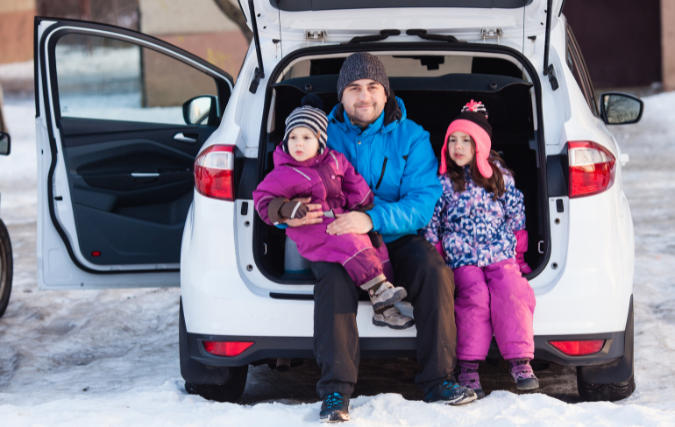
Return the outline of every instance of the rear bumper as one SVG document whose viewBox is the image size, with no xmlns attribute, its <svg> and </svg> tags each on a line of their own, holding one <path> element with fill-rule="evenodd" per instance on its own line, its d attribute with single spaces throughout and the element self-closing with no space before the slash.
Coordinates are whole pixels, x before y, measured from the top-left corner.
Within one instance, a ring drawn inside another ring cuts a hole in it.
<svg viewBox="0 0 675 427">
<path fill-rule="evenodd" d="M 245 365 L 266 359 L 287 358 L 314 358 L 312 337 L 275 337 L 253 336 L 230 336 L 195 334 L 187 333 L 187 354 L 192 361 L 211 367 L 232 367 Z M 612 333 L 581 335 L 551 336 L 535 336 L 535 358 L 566 366 L 591 366 L 606 365 L 623 357 L 625 332 L 621 331 Z M 360 338 L 361 358 L 381 358 L 416 357 L 416 338 Z M 597 340 L 604 339 L 606 343 L 600 352 L 586 356 L 568 356 L 551 345 L 548 341 L 571 340 Z M 205 352 L 203 341 L 246 341 L 256 343 L 240 355 L 235 357 L 218 356 Z M 500 358 L 501 354 L 493 339 L 488 358 Z"/>
</svg>

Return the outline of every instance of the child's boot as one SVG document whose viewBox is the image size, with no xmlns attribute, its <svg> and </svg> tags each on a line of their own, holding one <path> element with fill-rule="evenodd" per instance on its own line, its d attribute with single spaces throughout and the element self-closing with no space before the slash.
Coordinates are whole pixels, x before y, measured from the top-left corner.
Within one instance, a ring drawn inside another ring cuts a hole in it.
<svg viewBox="0 0 675 427">
<path fill-rule="evenodd" d="M 466 361 L 458 360 L 458 380 L 462 386 L 473 389 L 476 394 L 478 400 L 485 397 L 485 393 L 481 386 L 478 371 L 479 364 Z"/>
<path fill-rule="evenodd" d="M 530 359 L 524 358 L 519 359 L 510 359 L 509 362 L 511 366 L 510 372 L 517 386 L 517 389 L 523 391 L 530 391 L 539 388 L 539 383 L 530 365 Z"/>
<path fill-rule="evenodd" d="M 381 281 L 373 281 L 376 283 L 367 283 L 361 286 L 361 288 L 367 291 L 375 311 L 377 311 L 385 307 L 391 306 L 407 297 L 407 293 L 405 289 L 401 287 L 394 287 L 390 282 L 385 279 Z M 384 279 L 384 274 L 380 276 Z"/>
<path fill-rule="evenodd" d="M 414 319 L 408 316 L 402 314 L 396 306 L 392 305 L 393 306 L 386 306 L 379 310 L 375 310 L 372 321 L 375 326 L 388 327 L 394 329 L 406 329 L 414 325 Z"/>
</svg>

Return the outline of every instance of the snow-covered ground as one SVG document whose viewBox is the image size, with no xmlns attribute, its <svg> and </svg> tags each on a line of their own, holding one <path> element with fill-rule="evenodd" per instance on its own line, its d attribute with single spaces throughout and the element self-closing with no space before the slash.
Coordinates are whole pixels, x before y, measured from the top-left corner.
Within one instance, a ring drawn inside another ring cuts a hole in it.
<svg viewBox="0 0 675 427">
<path fill-rule="evenodd" d="M 179 370 L 177 336 L 178 289 L 36 292 L 36 159 L 34 137 L 34 110 L 31 99 L 6 99 L 5 112 L 13 139 L 13 152 L 8 158 L 0 157 L 0 214 L 10 230 L 15 256 L 14 288 L 8 311 L 0 321 L 0 426 L 55 425 L 147 426 L 152 425 L 252 425 L 296 426 L 317 424 L 320 403 L 293 404 L 291 400 L 244 405 L 213 403 L 185 393 Z M 635 319 L 636 392 L 629 399 L 616 403 L 592 403 L 568 404 L 543 394 L 518 395 L 498 390 L 483 400 L 460 408 L 432 405 L 406 400 L 397 393 L 355 398 L 352 402 L 352 425 L 365 426 L 404 425 L 408 426 L 473 425 L 577 426 L 582 425 L 675 426 L 675 220 L 675 125 L 675 93 L 646 98 L 646 112 L 640 124 L 613 128 L 623 149 L 632 159 L 624 169 L 625 190 L 632 208 L 636 234 Z"/>
</svg>

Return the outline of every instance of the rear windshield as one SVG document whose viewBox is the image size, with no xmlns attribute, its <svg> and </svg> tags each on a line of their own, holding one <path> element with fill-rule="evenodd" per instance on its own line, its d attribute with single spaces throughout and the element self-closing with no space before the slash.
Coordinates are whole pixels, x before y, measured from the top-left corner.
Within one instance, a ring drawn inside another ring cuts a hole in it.
<svg viewBox="0 0 675 427">
<path fill-rule="evenodd" d="M 373 8 L 398 8 L 405 7 L 428 8 L 498 8 L 511 9 L 520 8 L 531 4 L 533 0 L 419 0 L 342 0 L 338 1 L 332 0 L 270 0 L 270 4 L 274 7 L 281 10 L 290 12 L 311 11 L 320 11 L 354 9 Z"/>
</svg>

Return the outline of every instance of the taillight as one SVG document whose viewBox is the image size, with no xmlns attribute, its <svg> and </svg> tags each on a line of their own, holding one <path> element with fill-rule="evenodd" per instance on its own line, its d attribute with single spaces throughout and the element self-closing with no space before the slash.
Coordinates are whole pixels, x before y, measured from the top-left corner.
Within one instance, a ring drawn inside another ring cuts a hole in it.
<svg viewBox="0 0 675 427">
<path fill-rule="evenodd" d="M 254 344 L 254 342 L 230 342 L 208 341 L 203 341 L 204 348 L 208 353 L 220 356 L 234 357 L 240 355 Z"/>
<path fill-rule="evenodd" d="M 572 356 L 579 356 L 592 354 L 600 352 L 605 344 L 605 340 L 585 340 L 581 341 L 549 341 L 550 344 L 565 354 Z"/>
<path fill-rule="evenodd" d="M 203 195 L 208 197 L 232 201 L 234 200 L 234 185 L 233 181 L 234 157 L 234 146 L 228 145 L 214 145 L 204 150 L 195 160 L 194 167 L 195 186 L 198 192 Z"/>
<path fill-rule="evenodd" d="M 573 198 L 587 196 L 600 193 L 610 187 L 614 180 L 616 160 L 612 153 L 605 148 L 595 143 L 586 141 L 575 141 L 568 143 L 569 173 L 569 197 Z"/>
</svg>

